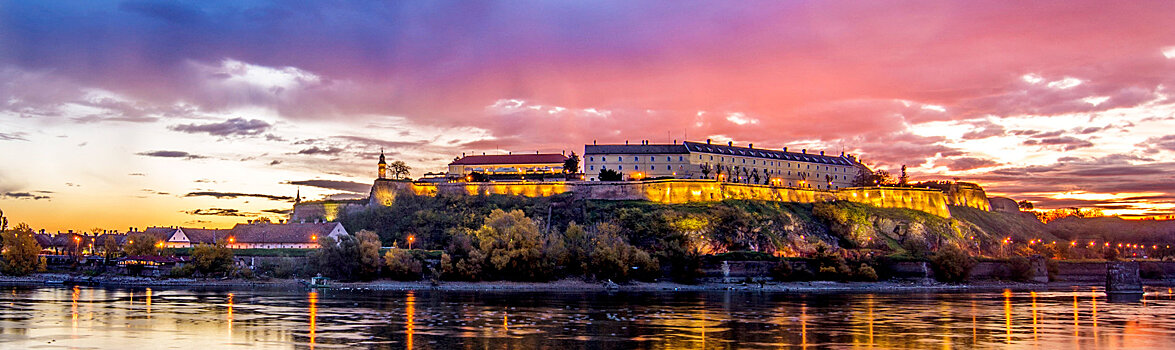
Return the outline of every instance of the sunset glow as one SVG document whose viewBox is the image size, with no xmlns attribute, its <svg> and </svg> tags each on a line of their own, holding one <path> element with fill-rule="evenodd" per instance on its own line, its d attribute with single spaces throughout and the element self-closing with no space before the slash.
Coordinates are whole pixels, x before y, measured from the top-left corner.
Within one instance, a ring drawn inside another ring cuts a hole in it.
<svg viewBox="0 0 1175 350">
<path fill-rule="evenodd" d="M 1015 1 L 866 3 L 847 1 L 628 2 L 382 3 L 323 4 L 251 1 L 161 2 L 140 1 L 79 3 L 0 1 L 0 204 L 6 217 L 51 231 L 158 226 L 225 227 L 256 217 L 284 218 L 299 188 L 304 199 L 366 197 L 380 151 L 411 166 L 413 177 L 440 170 L 461 153 L 582 153 L 585 144 L 709 139 L 767 148 L 791 147 L 857 154 L 867 165 L 895 173 L 905 163 L 914 180 L 958 179 L 979 183 L 992 195 L 1032 201 L 1040 208 L 1087 207 L 1132 217 L 1175 215 L 1175 92 L 1175 28 L 1169 25 L 1175 2 L 1130 0 L 1109 6 L 1097 1 L 1050 1 L 1027 6 Z"/>
</svg>

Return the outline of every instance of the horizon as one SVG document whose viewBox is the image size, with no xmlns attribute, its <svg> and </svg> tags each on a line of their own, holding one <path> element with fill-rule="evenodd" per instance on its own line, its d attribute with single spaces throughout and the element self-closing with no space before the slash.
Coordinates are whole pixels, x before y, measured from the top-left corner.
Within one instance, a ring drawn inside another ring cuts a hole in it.
<svg viewBox="0 0 1175 350">
<path fill-rule="evenodd" d="M 72 4 L 0 1 L 0 134 L 0 208 L 11 221 L 54 232 L 157 226 L 221 228 L 291 208 L 297 190 L 308 200 L 363 197 L 375 177 L 379 149 L 412 167 L 412 178 L 436 171 L 460 154 L 583 153 L 583 145 L 645 140 L 660 143 L 703 140 L 855 155 L 874 170 L 896 171 L 906 164 L 913 181 L 958 179 L 979 184 L 991 195 L 1031 201 L 1040 209 L 1094 208 L 1126 218 L 1175 216 L 1175 106 L 1175 29 L 1163 25 L 1175 10 L 1175 2 L 1141 1 L 1106 6 L 1094 1 L 943 3 L 862 4 L 854 2 L 635 3 L 616 1 L 593 4 L 530 2 L 504 4 L 416 3 L 323 5 L 256 2 L 127 2 Z"/>
</svg>

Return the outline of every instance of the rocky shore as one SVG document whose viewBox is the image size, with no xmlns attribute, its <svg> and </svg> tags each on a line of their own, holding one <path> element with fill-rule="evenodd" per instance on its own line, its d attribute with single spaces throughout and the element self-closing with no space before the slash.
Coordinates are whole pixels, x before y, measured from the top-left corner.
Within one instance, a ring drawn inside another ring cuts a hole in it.
<svg viewBox="0 0 1175 350">
<path fill-rule="evenodd" d="M 1095 284 L 1050 283 L 983 282 L 966 284 L 949 284 L 930 281 L 835 282 L 831 281 L 746 283 L 712 283 L 684 284 L 669 282 L 636 282 L 617 284 L 610 287 L 607 283 L 570 279 L 550 282 L 515 282 L 503 281 L 481 282 L 440 282 L 435 284 L 428 281 L 407 282 L 388 280 L 379 280 L 363 282 L 332 282 L 330 288 L 345 290 L 366 290 L 389 291 L 412 290 L 532 292 L 592 292 L 609 290 L 629 292 L 732 291 L 794 293 L 895 293 L 918 292 L 1026 290 L 1042 290 Z M 82 282 L 105 287 L 144 287 L 198 289 L 204 288 L 231 289 L 253 288 L 272 289 L 303 289 L 305 280 L 301 279 L 162 279 L 142 277 L 112 276 L 90 276 L 53 273 L 44 273 L 25 276 L 0 276 L 0 286 L 36 286 L 55 285 L 59 282 L 74 283 Z"/>
</svg>

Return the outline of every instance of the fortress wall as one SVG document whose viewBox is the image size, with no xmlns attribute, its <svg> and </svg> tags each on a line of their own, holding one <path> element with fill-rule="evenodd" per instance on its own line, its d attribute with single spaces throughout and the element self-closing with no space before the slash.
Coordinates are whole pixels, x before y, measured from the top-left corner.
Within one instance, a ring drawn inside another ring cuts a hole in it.
<svg viewBox="0 0 1175 350">
<path fill-rule="evenodd" d="M 981 187 L 969 184 L 957 184 L 950 187 L 950 189 L 944 192 L 948 201 L 948 205 L 974 208 L 986 211 L 991 211 L 991 205 L 985 192 Z"/>
<path fill-rule="evenodd" d="M 396 196 L 404 194 L 434 196 L 440 193 L 474 195 L 512 195 L 534 197 L 550 196 L 572 191 L 582 198 L 597 200 L 642 200 L 668 204 L 678 204 L 736 199 L 807 203 L 841 200 L 872 205 L 885 208 L 902 208 L 918 210 L 949 218 L 948 200 L 941 191 L 913 188 L 849 188 L 833 191 L 775 187 L 764 185 L 725 183 L 709 180 L 663 180 L 614 182 L 532 182 L 448 183 L 415 183 L 399 181 L 377 180 L 372 189 L 370 205 L 392 205 Z"/>
<path fill-rule="evenodd" d="M 867 204 L 884 208 L 901 208 L 917 210 L 943 217 L 950 217 L 947 199 L 942 192 L 930 189 L 886 187 L 856 187 L 841 189 L 834 192 L 838 199 L 853 202 Z"/>
</svg>

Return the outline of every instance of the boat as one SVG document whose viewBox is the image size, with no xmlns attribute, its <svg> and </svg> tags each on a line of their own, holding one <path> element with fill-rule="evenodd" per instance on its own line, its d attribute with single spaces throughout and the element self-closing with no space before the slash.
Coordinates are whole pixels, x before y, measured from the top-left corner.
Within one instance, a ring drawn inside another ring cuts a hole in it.
<svg viewBox="0 0 1175 350">
<path fill-rule="evenodd" d="M 302 282 L 309 288 L 330 288 L 329 282 L 329 278 L 324 277 L 320 276 L 313 277 L 307 282 Z"/>
</svg>

